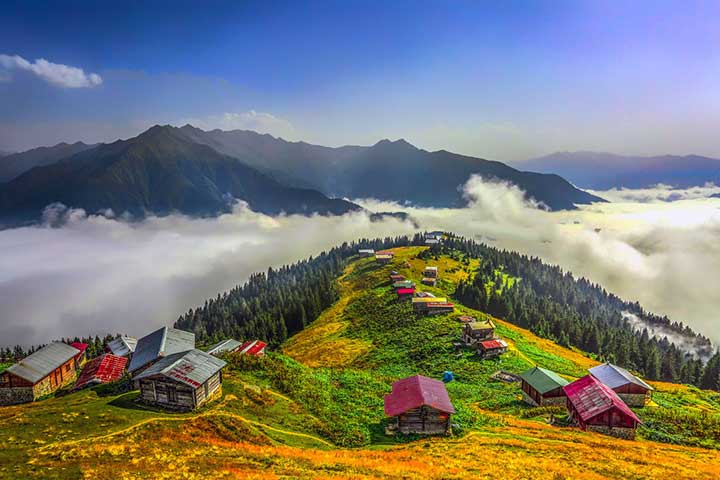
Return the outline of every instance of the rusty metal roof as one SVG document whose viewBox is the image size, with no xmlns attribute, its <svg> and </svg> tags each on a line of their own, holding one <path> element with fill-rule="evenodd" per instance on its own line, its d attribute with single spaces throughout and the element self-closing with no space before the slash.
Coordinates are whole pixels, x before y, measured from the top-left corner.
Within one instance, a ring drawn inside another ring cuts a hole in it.
<svg viewBox="0 0 720 480">
<path fill-rule="evenodd" d="M 89 361 L 83 369 L 75 385 L 74 389 L 80 389 L 90 385 L 113 382 L 123 377 L 128 358 L 106 353 Z"/>
<path fill-rule="evenodd" d="M 161 359 L 138 375 L 135 379 L 141 379 L 159 375 L 170 378 L 197 389 L 219 371 L 226 366 L 226 362 L 209 354 L 196 349 L 172 354 Z"/>
<path fill-rule="evenodd" d="M 65 363 L 80 353 L 80 350 L 62 342 L 53 342 L 37 351 L 8 368 L 6 371 L 16 376 L 24 379 L 34 384 L 38 382 Z"/>
</svg>

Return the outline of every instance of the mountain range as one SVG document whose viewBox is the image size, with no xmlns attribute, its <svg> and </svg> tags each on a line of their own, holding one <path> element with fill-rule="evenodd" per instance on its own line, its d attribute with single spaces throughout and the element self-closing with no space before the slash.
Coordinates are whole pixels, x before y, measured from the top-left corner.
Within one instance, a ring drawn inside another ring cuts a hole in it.
<svg viewBox="0 0 720 480">
<path fill-rule="evenodd" d="M 627 156 L 598 152 L 578 151 L 580 152 L 560 152 L 514 164 L 518 166 L 540 172 L 552 172 L 560 175 L 579 187 L 597 190 L 605 190 L 613 188 L 646 188 L 659 184 L 669 185 L 679 188 L 687 188 L 704 184 L 709 182 L 720 184 L 720 160 L 696 155 L 677 156 L 669 155 L 645 157 L 641 156 Z"/>
<path fill-rule="evenodd" d="M 183 127 L 155 126 L 136 137 L 107 144 L 88 145 L 81 142 L 40 148 L 0 158 L 0 174 L 6 183 L 0 183 L 0 221 L 7 225 L 36 221 L 46 205 L 58 202 L 93 213 L 110 209 L 116 214 L 127 213 L 139 218 L 148 213 L 163 215 L 176 211 L 192 215 L 206 216 L 228 211 L 236 198 L 247 202 L 252 209 L 267 214 L 341 214 L 361 208 L 348 201 L 332 197 L 390 200 L 434 207 L 461 207 L 466 203 L 460 188 L 472 174 L 517 185 L 527 196 L 556 210 L 604 200 L 576 188 L 557 175 L 519 171 L 500 162 L 459 155 L 443 150 L 432 152 L 420 149 L 403 140 L 383 140 L 372 146 L 349 146 L 334 148 L 284 140 L 250 131 L 206 131 L 187 125 Z"/>
<path fill-rule="evenodd" d="M 361 208 L 344 200 L 329 198 L 317 191 L 286 186 L 250 167 L 205 145 L 192 142 L 176 128 L 155 126 L 137 137 L 87 149 L 49 165 L 33 168 L 0 187 L 0 220 L 9 225 L 36 220 L 45 206 L 57 202 L 95 212 L 111 209 L 118 214 L 126 212 L 139 218 L 150 212 L 161 216 L 176 211 L 192 215 L 205 216 L 229 211 L 235 198 L 244 200 L 255 210 L 266 214 L 297 213 L 341 214 Z"/>
</svg>

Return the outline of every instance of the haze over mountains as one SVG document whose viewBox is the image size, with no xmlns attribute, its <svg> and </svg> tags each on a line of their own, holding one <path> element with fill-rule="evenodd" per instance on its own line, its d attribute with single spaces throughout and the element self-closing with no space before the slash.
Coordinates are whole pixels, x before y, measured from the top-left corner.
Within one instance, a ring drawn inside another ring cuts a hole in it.
<svg viewBox="0 0 720 480">
<path fill-rule="evenodd" d="M 712 158 L 694 155 L 679 156 L 669 155 L 647 157 L 639 156 L 627 156 L 608 153 L 579 151 L 580 152 L 559 152 L 522 162 L 517 162 L 516 166 L 540 172 L 552 172 L 562 176 L 579 187 L 597 190 L 607 190 L 613 188 L 645 188 L 660 184 L 670 185 L 679 188 L 687 188 L 711 182 L 720 185 L 720 160 Z"/>
<path fill-rule="evenodd" d="M 127 212 L 138 218 L 150 212 L 161 215 L 177 211 L 192 215 L 211 215 L 227 211 L 235 199 L 245 200 L 254 210 L 264 213 L 341 214 L 361 208 L 349 202 L 327 197 L 374 198 L 435 207 L 458 207 L 466 204 L 460 188 L 472 174 L 513 184 L 526 192 L 526 196 L 555 210 L 575 208 L 575 204 L 585 204 L 603 200 L 576 188 L 557 175 L 522 172 L 499 162 L 464 156 L 445 151 L 430 152 L 417 148 L 403 140 L 383 140 L 370 147 L 352 146 L 332 148 L 284 140 L 250 131 L 206 131 L 187 125 L 183 127 L 157 126 L 132 139 L 94 146 L 81 143 L 36 149 L 1 159 L 0 165 L 12 160 L 3 171 L 10 180 L 0 186 L 0 218 L 6 223 L 36 221 L 45 206 L 57 202 L 94 212 L 112 209 L 115 214 Z"/>
</svg>

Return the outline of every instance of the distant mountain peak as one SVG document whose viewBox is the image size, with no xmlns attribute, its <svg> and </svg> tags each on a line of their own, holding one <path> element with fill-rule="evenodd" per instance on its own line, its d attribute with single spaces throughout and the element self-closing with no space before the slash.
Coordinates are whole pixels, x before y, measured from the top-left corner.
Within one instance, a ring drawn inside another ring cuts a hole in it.
<svg viewBox="0 0 720 480">
<path fill-rule="evenodd" d="M 398 139 L 399 140 L 392 141 L 386 138 L 381 140 L 374 145 L 374 147 L 393 147 L 410 148 L 416 150 L 418 149 L 416 147 L 402 138 Z"/>
</svg>

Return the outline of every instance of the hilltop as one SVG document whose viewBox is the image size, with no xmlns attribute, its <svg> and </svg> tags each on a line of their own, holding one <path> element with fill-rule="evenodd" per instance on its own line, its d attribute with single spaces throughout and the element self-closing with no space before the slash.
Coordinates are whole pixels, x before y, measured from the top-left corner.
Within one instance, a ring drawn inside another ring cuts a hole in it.
<svg viewBox="0 0 720 480">
<path fill-rule="evenodd" d="M 634 442 L 547 424 L 548 415 L 559 413 L 553 408 L 531 408 L 521 402 L 518 385 L 491 380 L 497 370 L 518 373 L 535 364 L 553 370 L 569 380 L 581 376 L 599 360 L 576 348 L 567 348 L 496 317 L 497 333 L 509 343 L 509 351 L 496 360 L 480 361 L 469 350 L 457 355 L 451 346 L 460 334 L 459 314 L 488 318 L 488 314 L 457 304 L 454 314 L 416 318 L 406 305 L 397 301 L 387 279 L 393 269 L 418 283 L 428 260 L 439 267 L 441 281 L 434 287 L 421 288 L 448 297 L 482 267 L 481 259 L 442 254 L 428 258 L 425 246 L 397 246 L 392 264 L 380 267 L 371 259 L 352 257 L 339 267 L 334 299 L 314 320 L 264 358 L 230 355 L 224 375 L 223 398 L 192 414 L 173 414 L 141 407 L 134 402 L 137 392 L 116 393 L 110 385 L 28 405 L 0 409 L 0 437 L 5 440 L 0 455 L 0 476 L 7 478 L 227 478 L 242 476 L 250 478 L 463 478 L 468 476 L 510 478 L 641 478 L 658 476 L 680 478 L 717 478 L 720 461 L 720 394 L 685 385 L 651 382 L 656 390 L 651 405 L 635 410 L 645 423 Z M 456 378 L 446 386 L 457 412 L 453 437 L 421 439 L 385 436 L 382 400 L 394 379 L 418 373 L 437 378 L 446 370 L 452 370 Z M 501 291 L 527 279 L 500 273 L 487 288 Z"/>
</svg>

